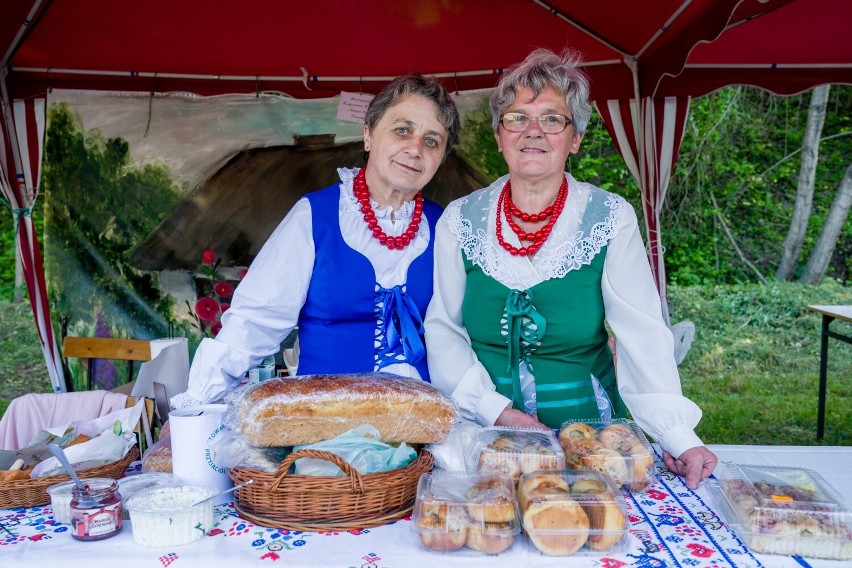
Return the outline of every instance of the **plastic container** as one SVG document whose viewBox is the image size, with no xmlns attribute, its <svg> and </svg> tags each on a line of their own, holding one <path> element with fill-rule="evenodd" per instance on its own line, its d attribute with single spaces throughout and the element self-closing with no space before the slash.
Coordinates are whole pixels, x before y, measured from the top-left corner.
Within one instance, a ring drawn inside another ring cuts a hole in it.
<svg viewBox="0 0 852 568">
<path fill-rule="evenodd" d="M 73 484 L 70 505 L 72 530 L 71 535 L 75 540 L 88 541 L 101 540 L 112 537 L 120 532 L 122 528 L 122 500 L 117 481 L 110 478 L 88 478 L 83 481 L 85 491 Z"/>
<path fill-rule="evenodd" d="M 119 480 L 119 490 L 123 498 L 126 502 L 138 492 L 148 488 L 157 487 L 175 486 L 182 485 L 179 479 L 170 473 L 153 472 L 130 475 Z M 123 511 L 123 518 L 129 519 L 129 513 L 125 507 Z"/>
<path fill-rule="evenodd" d="M 654 477 L 654 458 L 650 443 L 642 431 L 634 421 L 625 419 L 614 419 L 610 421 L 569 421 L 564 423 L 558 432 L 558 442 L 564 451 L 566 466 L 570 469 L 591 469 L 607 475 L 619 487 L 625 487 L 633 491 L 642 490 L 650 484 Z"/>
<path fill-rule="evenodd" d="M 467 471 L 477 471 L 481 473 L 496 473 L 506 475 L 516 480 L 524 473 L 542 470 L 559 470 L 565 468 L 564 455 L 552 431 L 502 427 L 489 427 L 481 429 L 476 432 L 472 450 L 467 459 Z"/>
<path fill-rule="evenodd" d="M 518 495 L 524 532 L 531 547 L 543 554 L 551 556 L 597 556 L 622 553 L 629 549 L 629 543 L 625 536 L 628 529 L 626 509 L 626 503 L 622 495 L 609 478 L 593 470 L 564 470 L 524 474 L 518 482 Z"/>
<path fill-rule="evenodd" d="M 751 549 L 758 552 L 842 560 L 852 559 L 852 511 L 836 491 L 817 473 L 807 469 L 769 466 L 731 464 L 716 471 L 717 479 L 706 480 L 708 490 L 727 523 Z"/>
<path fill-rule="evenodd" d="M 428 550 L 443 552 L 459 551 L 474 554 L 498 554 L 510 548 L 515 542 L 520 531 L 520 526 L 514 482 L 510 477 L 497 474 L 483 474 L 436 470 L 423 476 L 419 480 L 411 527 L 418 535 L 421 545 Z"/>
<path fill-rule="evenodd" d="M 139 545 L 153 547 L 177 546 L 193 542 L 204 536 L 213 527 L 213 499 L 197 505 L 192 504 L 216 493 L 213 489 L 199 486 L 170 486 L 168 487 L 149 487 L 138 492 L 126 501 L 126 506 L 129 512 L 134 541 Z"/>
<path fill-rule="evenodd" d="M 72 490 L 75 485 L 73 481 L 68 481 L 53 485 L 47 488 L 47 492 L 50 495 L 54 521 L 64 524 L 72 524 L 71 504 Z"/>
</svg>

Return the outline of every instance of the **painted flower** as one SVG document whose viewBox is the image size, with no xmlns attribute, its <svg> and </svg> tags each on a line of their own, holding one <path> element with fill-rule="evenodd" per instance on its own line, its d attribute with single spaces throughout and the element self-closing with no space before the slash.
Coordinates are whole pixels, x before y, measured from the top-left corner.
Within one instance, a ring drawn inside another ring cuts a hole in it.
<svg viewBox="0 0 852 568">
<path fill-rule="evenodd" d="M 215 251 L 211 248 L 203 251 L 202 258 L 204 264 L 213 264 L 216 262 L 217 258 Z"/>
<path fill-rule="evenodd" d="M 214 290 L 215 294 L 221 298 L 225 298 L 230 297 L 234 290 L 234 288 L 229 282 L 225 281 L 220 281 L 215 284 Z"/>
<path fill-rule="evenodd" d="M 222 329 L 222 325 L 221 321 L 217 319 L 210 324 L 210 331 L 213 337 L 216 337 L 221 329 Z"/>
<path fill-rule="evenodd" d="M 220 307 L 218 302 L 212 298 L 206 296 L 201 298 L 196 302 L 195 311 L 201 321 L 205 322 L 209 322 L 214 320 L 220 311 Z"/>
</svg>

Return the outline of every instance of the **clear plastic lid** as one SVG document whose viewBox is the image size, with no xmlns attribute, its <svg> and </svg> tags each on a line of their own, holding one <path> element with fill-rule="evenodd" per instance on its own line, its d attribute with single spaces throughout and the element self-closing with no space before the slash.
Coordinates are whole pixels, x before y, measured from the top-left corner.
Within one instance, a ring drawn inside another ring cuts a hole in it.
<svg viewBox="0 0 852 568">
<path fill-rule="evenodd" d="M 66 495 L 70 498 L 75 482 L 73 481 L 66 481 L 49 486 L 47 489 L 48 494 L 52 497 L 63 495 Z"/>
<path fill-rule="evenodd" d="M 708 481 L 708 489 L 732 528 L 754 551 L 835 559 L 851 559 L 852 553 L 852 511 L 836 491 L 817 473 L 808 469 L 774 466 L 729 464 L 716 472 L 717 479 Z"/>
<path fill-rule="evenodd" d="M 634 421 L 626 419 L 614 419 L 610 421 L 568 421 L 563 424 L 558 433 L 558 442 L 564 451 L 567 467 L 571 469 L 585 468 L 597 471 L 608 476 L 618 487 L 625 487 L 631 490 L 641 490 L 649 485 L 654 476 L 654 458 L 650 443 L 642 431 Z"/>
<path fill-rule="evenodd" d="M 180 485 L 180 482 L 172 473 L 152 472 L 127 476 L 119 480 L 119 490 L 123 498 L 127 500 L 138 492 L 149 487 L 171 486 Z"/>
<path fill-rule="evenodd" d="M 503 474 L 517 479 L 524 473 L 543 470 L 555 470 L 564 469 L 565 465 L 564 454 L 552 431 L 503 427 L 489 427 L 478 430 L 467 463 L 469 471 L 489 472 Z"/>
<path fill-rule="evenodd" d="M 596 471 L 581 470 L 542 471 L 522 475 L 518 484 L 518 494 L 524 531 L 531 546 L 543 554 L 555 556 L 584 555 L 597 555 L 623 552 L 630 546 L 624 536 L 627 531 L 626 503 L 622 495 L 609 478 Z"/>
<path fill-rule="evenodd" d="M 510 547 L 520 531 L 520 524 L 514 482 L 510 477 L 498 474 L 482 474 L 436 470 L 421 477 L 412 516 L 412 530 L 418 533 L 422 545 L 428 549 L 447 552 L 464 548 L 487 554 L 496 554 Z"/>
<path fill-rule="evenodd" d="M 147 513 L 158 514 L 191 509 L 195 503 L 216 494 L 215 490 L 200 486 L 174 485 L 176 486 L 155 486 L 146 488 L 139 491 L 132 497 L 125 501 L 125 507 L 132 513 Z"/>
</svg>

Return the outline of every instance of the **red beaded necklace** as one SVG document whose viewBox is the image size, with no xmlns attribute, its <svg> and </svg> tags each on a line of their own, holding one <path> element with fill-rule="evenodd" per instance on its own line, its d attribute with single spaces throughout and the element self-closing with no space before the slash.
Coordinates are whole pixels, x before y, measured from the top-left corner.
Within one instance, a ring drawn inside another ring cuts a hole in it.
<svg viewBox="0 0 852 568">
<path fill-rule="evenodd" d="M 365 168 L 362 168 L 353 180 L 353 192 L 360 205 L 360 209 L 364 219 L 376 239 L 383 245 L 392 250 L 405 248 L 413 241 L 417 233 L 422 218 L 423 202 L 422 191 L 416 194 L 414 209 L 410 225 L 402 235 L 397 237 L 391 237 L 386 234 L 379 225 L 370 203 L 370 197 L 365 176 Z"/>
<path fill-rule="evenodd" d="M 498 243 L 513 256 L 526 256 L 535 254 L 546 241 L 563 209 L 568 196 L 568 187 L 567 178 L 563 180 L 554 203 L 540 213 L 532 214 L 521 212 L 514 204 L 511 199 L 511 188 L 510 181 L 507 181 L 498 199 L 496 222 L 496 232 Z M 521 241 L 529 241 L 532 243 L 525 247 L 518 248 L 506 243 L 502 233 L 502 215 L 506 216 L 506 222 Z M 535 233 L 529 233 L 523 230 L 512 217 L 513 215 L 525 222 L 537 222 L 549 218 L 547 224 Z"/>
</svg>

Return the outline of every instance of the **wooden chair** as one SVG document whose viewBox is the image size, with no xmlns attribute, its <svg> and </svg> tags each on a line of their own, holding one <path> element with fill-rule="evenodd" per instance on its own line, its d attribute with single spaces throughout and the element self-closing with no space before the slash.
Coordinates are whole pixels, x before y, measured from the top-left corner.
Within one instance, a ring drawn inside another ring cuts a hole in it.
<svg viewBox="0 0 852 568">
<path fill-rule="evenodd" d="M 92 389 L 94 367 L 92 361 L 98 359 L 127 360 L 127 382 L 133 381 L 134 361 L 146 362 L 151 360 L 150 341 L 116 338 L 80 337 L 69 337 L 63 339 L 63 356 L 67 358 L 84 358 L 88 360 L 87 369 L 86 390 Z"/>
</svg>

